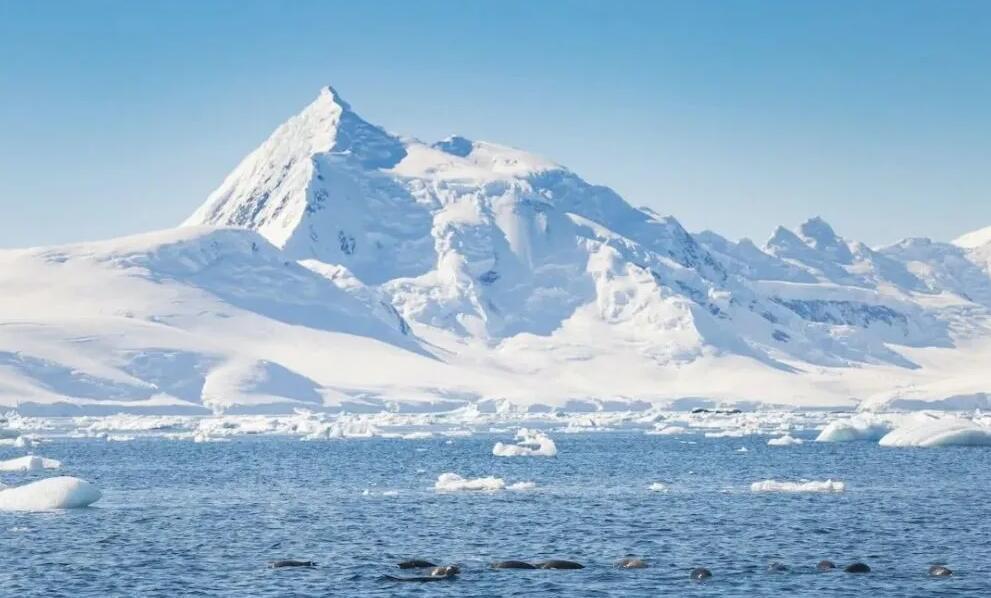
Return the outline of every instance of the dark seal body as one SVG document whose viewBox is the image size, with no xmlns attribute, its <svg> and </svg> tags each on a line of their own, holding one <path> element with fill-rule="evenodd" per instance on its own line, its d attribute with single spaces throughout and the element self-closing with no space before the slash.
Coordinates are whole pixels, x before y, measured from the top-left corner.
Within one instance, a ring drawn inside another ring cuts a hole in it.
<svg viewBox="0 0 991 598">
<path fill-rule="evenodd" d="M 871 568 L 867 564 L 858 562 L 849 565 L 844 568 L 844 571 L 848 573 L 867 573 L 871 572 Z"/>
<path fill-rule="evenodd" d="M 940 565 L 934 565 L 929 568 L 928 572 L 930 576 L 941 577 L 948 577 L 953 574 L 952 570 L 944 566 Z"/>
<path fill-rule="evenodd" d="M 537 567 L 532 564 L 526 562 L 513 560 L 505 561 L 496 562 L 492 564 L 492 569 L 536 569 Z"/>
<path fill-rule="evenodd" d="M 647 568 L 647 563 L 643 559 L 632 557 L 620 559 L 615 565 L 620 568 L 631 569 Z"/>
<path fill-rule="evenodd" d="M 537 564 L 536 567 L 540 569 L 554 569 L 569 570 L 582 569 L 585 567 L 577 562 L 562 560 L 549 560 Z"/>
<path fill-rule="evenodd" d="M 816 567 L 817 571 L 823 572 L 830 571 L 836 569 L 836 564 L 831 561 L 827 560 L 823 560 L 818 563 Z"/>
<path fill-rule="evenodd" d="M 460 568 L 454 564 L 449 566 L 434 567 L 430 570 L 429 574 L 424 576 L 400 577 L 389 575 L 383 576 L 383 580 L 401 582 L 430 582 L 447 580 L 452 579 L 460 573 Z"/>
<path fill-rule="evenodd" d="M 270 567 L 274 569 L 296 567 L 306 567 L 311 568 L 316 566 L 316 563 L 312 561 L 308 561 L 287 559 L 283 559 L 270 562 Z"/>
<path fill-rule="evenodd" d="M 691 571 L 690 575 L 691 579 L 698 581 L 704 580 L 712 577 L 711 571 L 705 568 L 696 568 Z"/>
<path fill-rule="evenodd" d="M 430 568 L 437 566 L 433 563 L 425 560 L 414 559 L 399 562 L 398 567 L 401 569 Z"/>
</svg>

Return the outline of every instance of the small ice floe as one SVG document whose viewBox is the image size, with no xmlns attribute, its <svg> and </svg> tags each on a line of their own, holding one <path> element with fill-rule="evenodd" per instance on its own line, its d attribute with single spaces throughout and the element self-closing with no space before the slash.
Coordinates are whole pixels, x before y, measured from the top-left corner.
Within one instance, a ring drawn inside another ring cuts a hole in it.
<svg viewBox="0 0 991 598">
<path fill-rule="evenodd" d="M 100 499 L 101 493 L 96 487 L 84 480 L 73 477 L 62 476 L 44 479 L 19 486 L 0 489 L 0 511 L 40 511 L 79 508 L 88 506 Z"/>
<path fill-rule="evenodd" d="M 493 491 L 505 489 L 506 485 L 503 479 L 491 476 L 471 479 L 467 479 L 457 474 L 448 472 L 441 474 L 438 478 L 434 486 L 435 490 L 444 492 L 467 491 Z"/>
<path fill-rule="evenodd" d="M 652 492 L 665 492 L 668 490 L 668 486 L 660 482 L 655 482 L 648 485 L 648 490 Z"/>
<path fill-rule="evenodd" d="M 13 443 L 13 446 L 17 448 L 30 448 L 37 445 L 38 443 L 37 439 L 29 436 L 21 435 L 16 438 Z"/>
<path fill-rule="evenodd" d="M 401 438 L 405 440 L 415 440 L 428 439 L 433 438 L 433 433 L 428 431 L 416 431 L 418 432 L 413 432 L 402 435 Z"/>
<path fill-rule="evenodd" d="M 768 440 L 767 444 L 770 446 L 790 446 L 804 444 L 802 439 L 793 437 L 787 433 L 782 436 Z"/>
<path fill-rule="evenodd" d="M 754 434 L 755 432 L 744 429 L 729 429 L 719 431 L 707 432 L 703 433 L 705 438 L 742 438 L 742 437 Z"/>
<path fill-rule="evenodd" d="M 748 452 L 748 449 L 745 447 L 740 447 L 736 449 L 735 452 L 740 453 L 744 453 Z"/>
<path fill-rule="evenodd" d="M 377 495 L 385 497 L 389 497 L 398 496 L 399 492 L 398 490 L 388 490 L 380 491 L 376 492 L 369 489 L 364 489 L 361 496 L 368 496 Z"/>
<path fill-rule="evenodd" d="M 848 419 L 830 421 L 816 438 L 816 442 L 842 442 L 866 440 L 877 441 L 888 433 L 892 427 L 890 422 L 883 420 L 872 414 L 862 413 Z"/>
<path fill-rule="evenodd" d="M 511 491 L 527 491 L 535 489 L 537 486 L 535 482 L 529 481 L 522 482 L 518 482 L 508 485 L 507 489 Z"/>
<path fill-rule="evenodd" d="M 991 428 L 980 425 L 971 420 L 954 417 L 937 418 L 926 414 L 921 417 L 893 430 L 880 439 L 879 445 L 887 447 L 935 447 L 958 446 L 991 446 Z"/>
<path fill-rule="evenodd" d="M 835 481 L 828 479 L 824 481 L 813 481 L 803 480 L 799 482 L 787 482 L 772 480 L 768 480 L 752 483 L 750 488 L 752 492 L 786 492 L 790 493 L 811 492 L 845 492 L 845 483 L 841 481 Z"/>
<path fill-rule="evenodd" d="M 501 442 L 496 443 L 492 451 L 493 455 L 503 457 L 528 456 L 543 456 L 552 457 L 557 455 L 557 449 L 553 440 L 545 434 L 537 430 L 530 430 L 522 428 L 516 433 L 517 444 L 505 444 Z"/>
<path fill-rule="evenodd" d="M 516 491 L 524 491 L 534 489 L 537 485 L 532 482 L 518 482 L 507 486 L 503 479 L 491 476 L 471 479 L 466 478 L 454 473 L 445 473 L 440 475 L 434 486 L 435 490 L 442 492 L 471 491 L 496 491 L 506 489 Z"/>
<path fill-rule="evenodd" d="M 688 429 L 682 426 L 670 425 L 659 425 L 652 429 L 645 432 L 648 435 L 658 435 L 662 436 L 675 435 L 680 435 L 688 433 Z"/>
<path fill-rule="evenodd" d="M 218 437 L 212 436 L 208 433 L 202 430 L 198 430 L 192 437 L 193 443 L 205 443 L 224 442 L 228 442 L 232 439 L 228 438 Z"/>
<path fill-rule="evenodd" d="M 301 412 L 292 422 L 291 427 L 292 433 L 301 435 L 303 440 L 316 440 L 354 438 L 370 438 L 382 435 L 382 431 L 374 424 L 370 416 L 366 417 L 362 416 L 342 415 L 333 420 L 327 420 L 324 414 L 317 413 Z"/>
<path fill-rule="evenodd" d="M 50 459 L 32 455 L 21 457 L 0 462 L 0 471 L 9 472 L 18 472 L 37 471 L 45 469 L 57 469 L 62 465 L 58 460 Z"/>
</svg>

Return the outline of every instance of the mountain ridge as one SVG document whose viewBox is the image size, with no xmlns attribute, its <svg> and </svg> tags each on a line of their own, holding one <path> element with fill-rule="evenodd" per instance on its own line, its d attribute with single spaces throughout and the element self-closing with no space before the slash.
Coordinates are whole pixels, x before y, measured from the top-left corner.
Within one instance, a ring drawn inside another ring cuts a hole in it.
<svg viewBox="0 0 991 598">
<path fill-rule="evenodd" d="M 991 243 L 970 246 L 914 239 L 875 249 L 843 238 L 823 219 L 815 216 L 793 230 L 778 226 L 762 248 L 747 239 L 732 241 L 710 231 L 691 234 L 673 217 L 634 207 L 609 188 L 588 183 L 562 165 L 516 148 L 455 136 L 433 143 L 398 136 L 364 120 L 333 88 L 329 87 L 246 157 L 180 228 L 116 241 L 0 253 L 0 288 L 9 296 L 0 328 L 0 403 L 28 409 L 75 410 L 147 408 L 256 411 L 296 409 L 441 409 L 502 403 L 530 408 L 600 408 L 604 405 L 667 404 L 684 398 L 829 407 L 947 399 L 986 394 L 991 384 L 972 363 L 991 353 Z M 66 357 L 86 337 L 94 357 L 87 360 Z M 103 333 L 85 324 L 86 317 L 103 318 Z M 24 305 L 24 289 L 33 289 L 31 305 Z"/>
</svg>

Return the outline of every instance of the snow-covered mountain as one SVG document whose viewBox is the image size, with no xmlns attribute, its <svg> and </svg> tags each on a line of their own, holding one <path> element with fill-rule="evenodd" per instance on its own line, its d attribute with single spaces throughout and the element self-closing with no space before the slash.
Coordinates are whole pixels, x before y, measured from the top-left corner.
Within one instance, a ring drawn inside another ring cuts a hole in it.
<svg viewBox="0 0 991 598">
<path fill-rule="evenodd" d="M 0 253 L 0 404 L 19 404 L 21 410 L 120 409 L 281 411 L 297 407 L 366 410 L 448 409 L 469 403 L 594 409 L 662 402 L 739 401 L 833 406 L 952 398 L 958 404 L 987 401 L 991 383 L 982 366 L 991 354 L 991 242 L 974 233 L 952 244 L 912 239 L 879 250 L 842 238 L 817 217 L 792 230 L 778 227 L 763 247 L 706 232 L 690 235 L 675 219 L 632 207 L 609 188 L 590 184 L 561 165 L 516 149 L 455 136 L 433 144 L 394 135 L 365 121 L 329 87 L 241 163 L 180 229 L 101 243 Z"/>
</svg>

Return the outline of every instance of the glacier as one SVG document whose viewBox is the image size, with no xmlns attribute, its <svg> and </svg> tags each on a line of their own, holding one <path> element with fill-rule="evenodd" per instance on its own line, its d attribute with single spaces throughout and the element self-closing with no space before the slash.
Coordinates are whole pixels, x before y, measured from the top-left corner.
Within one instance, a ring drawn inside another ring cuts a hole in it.
<svg viewBox="0 0 991 598">
<path fill-rule="evenodd" d="M 519 149 L 455 136 L 433 143 L 393 134 L 365 120 L 329 86 L 243 160 L 194 213 L 177 228 L 99 242 L 0 251 L 0 406 L 35 416 L 77 416 L 125 413 L 173 415 L 335 413 L 434 413 L 473 409 L 483 413 L 641 411 L 653 407 L 774 406 L 879 410 L 891 408 L 974 409 L 991 406 L 991 234 L 984 228 L 950 243 L 913 238 L 879 249 L 844 238 L 820 217 L 794 228 L 776 227 L 765 244 L 727 239 L 712 231 L 689 233 L 675 218 L 632 206 L 608 187 L 588 183 L 562 165 Z M 341 433 L 315 415 L 308 420 L 315 438 Z"/>
</svg>

